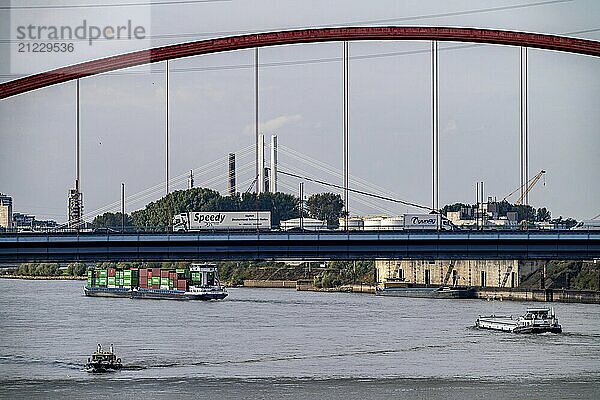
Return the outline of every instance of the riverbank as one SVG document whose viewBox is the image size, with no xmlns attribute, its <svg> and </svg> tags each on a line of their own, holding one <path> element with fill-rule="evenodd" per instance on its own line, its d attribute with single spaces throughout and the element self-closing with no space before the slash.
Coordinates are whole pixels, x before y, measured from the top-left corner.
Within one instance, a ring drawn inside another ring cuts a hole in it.
<svg viewBox="0 0 600 400">
<path fill-rule="evenodd" d="M 593 291 L 554 289 L 505 288 L 483 287 L 485 288 L 474 288 L 469 298 L 478 299 L 490 300 L 556 302 L 594 304 L 600 304 L 600 291 Z M 331 288 L 320 288 L 315 286 L 313 280 L 307 279 L 301 279 L 296 281 L 286 280 L 244 280 L 244 287 L 251 288 L 275 288 L 294 289 L 298 291 L 329 292 L 364 293 L 372 294 L 376 293 L 376 286 L 362 283 L 356 284 L 349 284 Z M 408 294 L 401 297 L 413 297 Z M 428 297 L 420 295 L 416 297 Z"/>
<path fill-rule="evenodd" d="M 86 280 L 86 277 L 82 276 L 38 276 L 16 275 L 12 275 L 0 275 L 0 279 L 11 279 L 34 280 Z"/>
</svg>

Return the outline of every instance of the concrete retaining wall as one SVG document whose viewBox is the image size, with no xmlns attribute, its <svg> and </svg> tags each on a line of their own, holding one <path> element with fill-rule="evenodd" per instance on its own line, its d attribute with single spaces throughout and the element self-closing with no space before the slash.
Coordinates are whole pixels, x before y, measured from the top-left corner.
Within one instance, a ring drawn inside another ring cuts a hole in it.
<svg viewBox="0 0 600 400">
<path fill-rule="evenodd" d="M 339 287 L 340 291 L 346 292 L 361 293 L 369 293 L 374 294 L 375 292 L 375 287 L 374 285 L 358 284 L 354 284 L 350 285 L 346 285 Z"/>
<path fill-rule="evenodd" d="M 244 280 L 243 285 L 244 287 L 267 288 L 277 288 L 296 289 L 296 281 L 280 280 Z"/>
<path fill-rule="evenodd" d="M 570 302 L 594 304 L 600 304 L 600 292 L 596 291 L 567 290 L 559 289 L 531 289 L 515 288 L 511 289 L 499 288 L 484 288 L 475 288 L 475 297 L 482 299 L 508 300 L 531 301 L 554 302 Z"/>
</svg>

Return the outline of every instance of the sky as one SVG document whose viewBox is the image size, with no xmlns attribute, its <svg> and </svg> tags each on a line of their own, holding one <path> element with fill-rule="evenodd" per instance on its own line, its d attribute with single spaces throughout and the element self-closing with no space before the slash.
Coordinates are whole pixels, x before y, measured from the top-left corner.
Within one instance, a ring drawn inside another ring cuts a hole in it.
<svg viewBox="0 0 600 400">
<path fill-rule="evenodd" d="M 600 2 L 592 0 L 546 1 L 509 0 L 480 2 L 464 1 L 192 1 L 168 0 L 155 2 L 130 0 L 141 5 L 123 7 L 123 2 L 75 0 L 29 1 L 0 1 L 0 81 L 79 62 L 135 50 L 195 40 L 246 33 L 329 26 L 384 25 L 478 27 L 555 34 L 600 40 Z M 350 42 L 349 155 L 350 187 L 430 206 L 431 197 L 431 43 L 426 41 L 362 42 Z M 475 182 L 485 181 L 486 195 L 500 200 L 519 186 L 519 47 L 439 42 L 440 205 L 458 202 L 475 203 Z M 85 78 L 80 81 L 81 177 L 85 213 L 89 219 L 101 212 L 120 210 L 121 181 L 125 183 L 127 213 L 165 195 L 165 62 Z M 554 216 L 588 219 L 600 213 L 600 112 L 600 60 L 590 56 L 529 49 L 529 102 L 530 178 L 542 169 L 548 171 L 529 196 L 531 206 L 549 208 Z M 170 136 L 169 147 L 171 190 L 185 189 L 191 168 L 197 185 L 225 192 L 228 152 L 237 154 L 239 192 L 247 191 L 254 176 L 254 77 L 252 49 L 169 61 Z M 264 136 L 279 135 L 279 169 L 342 184 L 342 43 L 335 42 L 260 48 L 259 127 Z M 73 81 L 0 100 L 0 192 L 13 196 L 14 211 L 65 222 L 67 195 L 75 180 L 76 87 Z M 117 25 L 129 20 L 145 28 L 144 40 L 73 41 L 75 52 L 54 54 L 17 54 L 16 27 L 29 24 L 77 27 L 83 20 L 92 25 Z M 351 194 L 348 207 L 352 215 L 396 215 L 417 211 L 406 206 Z M 279 175 L 280 191 L 297 194 L 299 179 Z M 334 189 L 306 182 L 306 195 Z"/>
</svg>

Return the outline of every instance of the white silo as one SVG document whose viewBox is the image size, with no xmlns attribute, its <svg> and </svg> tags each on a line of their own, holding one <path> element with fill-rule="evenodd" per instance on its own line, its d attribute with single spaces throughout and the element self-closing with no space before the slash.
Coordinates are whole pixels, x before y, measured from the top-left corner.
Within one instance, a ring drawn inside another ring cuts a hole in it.
<svg viewBox="0 0 600 400">
<path fill-rule="evenodd" d="M 383 217 L 372 217 L 364 220 L 364 230 L 367 231 L 380 230 L 381 226 L 381 222 L 383 219 Z"/>
<path fill-rule="evenodd" d="M 404 217 L 389 217 L 391 218 L 386 218 L 382 220 L 381 221 L 381 230 L 401 230 L 403 229 L 404 221 Z"/>
</svg>

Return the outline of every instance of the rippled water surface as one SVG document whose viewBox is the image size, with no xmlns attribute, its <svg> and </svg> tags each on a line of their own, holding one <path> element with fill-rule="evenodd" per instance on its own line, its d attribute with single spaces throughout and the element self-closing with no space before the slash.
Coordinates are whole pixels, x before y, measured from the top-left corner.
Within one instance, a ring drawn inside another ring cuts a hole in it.
<svg viewBox="0 0 600 400">
<path fill-rule="evenodd" d="M 520 314 L 529 306 L 542 303 L 395 298 L 358 294 L 303 292 L 281 289 L 230 289 L 228 299 L 215 302 L 188 302 L 95 298 L 83 297 L 82 282 L 0 280 L 0 398 L 78 398 L 90 396 L 110 398 L 117 394 L 135 396 L 144 393 L 151 398 L 197 398 L 198 392 L 229 398 L 392 398 L 519 398 L 544 398 L 548 396 L 587 398 L 600 398 L 600 306 L 553 303 L 564 330 L 564 334 L 522 335 L 477 330 L 472 327 L 478 314 Z M 81 369 L 97 343 L 113 344 L 125 365 L 124 371 L 100 375 L 88 374 Z"/>
</svg>

